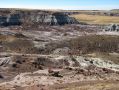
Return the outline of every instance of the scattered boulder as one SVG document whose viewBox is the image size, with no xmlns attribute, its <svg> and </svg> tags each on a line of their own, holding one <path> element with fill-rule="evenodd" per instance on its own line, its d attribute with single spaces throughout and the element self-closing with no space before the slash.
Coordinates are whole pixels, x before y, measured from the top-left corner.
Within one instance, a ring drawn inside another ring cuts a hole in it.
<svg viewBox="0 0 119 90">
<path fill-rule="evenodd" d="M 55 77 L 64 77 L 58 72 L 60 71 L 54 71 L 51 75 Z"/>
<path fill-rule="evenodd" d="M 0 58 L 0 66 L 4 66 L 8 65 L 12 63 L 11 57 L 2 57 L 4 58 Z"/>
<path fill-rule="evenodd" d="M 59 71 L 54 71 L 50 68 L 48 69 L 49 75 L 56 77 L 63 77 L 60 73 Z"/>
<path fill-rule="evenodd" d="M 18 68 L 18 65 L 15 63 L 13 63 L 12 66 L 14 68 Z"/>
<path fill-rule="evenodd" d="M 4 78 L 0 73 L 0 79 L 3 79 Z"/>
</svg>

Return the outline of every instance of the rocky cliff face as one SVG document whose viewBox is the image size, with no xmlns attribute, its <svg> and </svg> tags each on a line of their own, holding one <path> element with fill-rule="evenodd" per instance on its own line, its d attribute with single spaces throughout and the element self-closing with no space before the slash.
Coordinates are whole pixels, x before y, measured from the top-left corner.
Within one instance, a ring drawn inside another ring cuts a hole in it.
<svg viewBox="0 0 119 90">
<path fill-rule="evenodd" d="M 0 26 L 4 26 L 15 25 L 20 25 L 21 23 L 20 19 L 20 15 L 18 14 L 11 14 L 13 15 L 1 16 L 0 17 Z"/>
<path fill-rule="evenodd" d="M 77 20 L 73 18 L 63 14 L 64 13 L 57 13 L 47 14 L 49 13 L 45 14 L 47 13 L 43 14 L 45 13 L 41 13 L 36 15 L 34 14 L 35 15 L 31 15 L 30 19 L 31 17 L 31 21 L 36 22 L 41 24 L 52 25 L 58 25 L 71 24 L 78 23 L 78 21 Z"/>
<path fill-rule="evenodd" d="M 61 13 L 57 12 L 45 11 L 20 11 L 22 10 L 14 11 L 15 12 L 11 11 L 8 13 L 7 14 L 5 10 L 3 11 L 0 10 L 0 26 L 16 25 L 20 25 L 25 23 L 26 24 L 31 24 L 31 25 L 35 23 L 37 25 L 42 25 L 40 24 L 45 25 L 58 25 L 71 24 L 75 24 L 80 23 L 75 19 L 73 18 L 68 16 L 68 15 Z"/>
</svg>

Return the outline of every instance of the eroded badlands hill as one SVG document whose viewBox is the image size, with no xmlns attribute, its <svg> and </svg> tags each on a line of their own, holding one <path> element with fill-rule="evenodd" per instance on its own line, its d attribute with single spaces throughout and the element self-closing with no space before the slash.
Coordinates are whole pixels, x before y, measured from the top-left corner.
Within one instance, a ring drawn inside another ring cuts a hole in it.
<svg viewBox="0 0 119 90">
<path fill-rule="evenodd" d="M 32 24 L 38 25 L 42 25 L 40 24 L 45 25 L 58 25 L 71 24 L 75 24 L 79 23 L 77 20 L 71 17 L 70 17 L 67 15 L 63 13 L 50 11 L 45 11 L 35 10 L 31 11 L 29 10 L 24 11 L 26 10 L 13 10 L 5 9 L 1 9 L 0 12 L 0 26 L 5 26 L 18 25 L 22 25 L 20 24 L 25 25 L 23 24 L 28 25 L 34 25 Z"/>
<path fill-rule="evenodd" d="M 65 14 L 53 11 L 27 10 L 0 9 L 0 26 L 1 24 L 0 31 L 0 90 L 75 90 L 115 90 L 119 90 L 119 87 L 115 87 L 119 85 L 119 34 L 115 30 L 109 31 L 103 30 L 104 25 L 82 24 L 76 24 L 78 23 L 75 19 L 70 17 Z"/>
</svg>

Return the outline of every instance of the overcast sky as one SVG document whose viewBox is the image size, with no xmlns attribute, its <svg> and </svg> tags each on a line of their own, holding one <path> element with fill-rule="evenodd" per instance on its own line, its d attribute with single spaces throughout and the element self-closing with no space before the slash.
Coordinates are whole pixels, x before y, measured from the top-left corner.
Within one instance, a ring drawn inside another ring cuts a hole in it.
<svg viewBox="0 0 119 90">
<path fill-rule="evenodd" d="M 83 9 L 87 10 L 91 9 L 95 10 L 93 9 L 101 9 L 106 10 L 115 9 L 119 9 L 119 0 L 0 0 L 0 8 L 22 8 L 37 9 L 71 9 L 69 10 L 73 9 L 74 10 Z"/>
</svg>

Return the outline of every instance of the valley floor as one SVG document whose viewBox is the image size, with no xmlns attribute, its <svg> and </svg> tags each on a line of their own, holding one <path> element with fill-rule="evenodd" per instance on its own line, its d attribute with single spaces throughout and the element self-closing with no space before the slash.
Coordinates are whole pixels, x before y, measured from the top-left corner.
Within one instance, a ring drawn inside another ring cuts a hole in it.
<svg viewBox="0 0 119 90">
<path fill-rule="evenodd" d="M 119 44 L 119 35 L 115 32 L 110 33 L 101 31 L 100 26 L 92 25 L 67 25 L 63 26 L 54 26 L 50 27 L 46 26 L 47 27 L 40 27 L 45 29 L 41 30 L 25 30 L 21 31 L 17 30 L 12 30 L 9 28 L 0 28 L 1 29 L 0 34 L 0 90 L 118 90 L 119 88 L 119 56 L 118 49 L 117 45 Z"/>
</svg>

